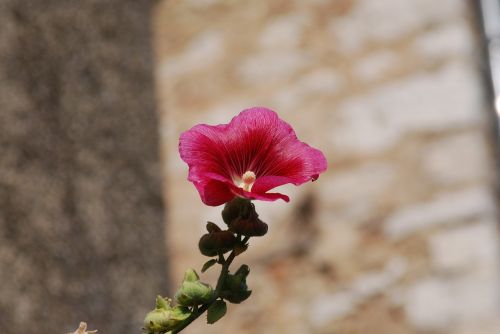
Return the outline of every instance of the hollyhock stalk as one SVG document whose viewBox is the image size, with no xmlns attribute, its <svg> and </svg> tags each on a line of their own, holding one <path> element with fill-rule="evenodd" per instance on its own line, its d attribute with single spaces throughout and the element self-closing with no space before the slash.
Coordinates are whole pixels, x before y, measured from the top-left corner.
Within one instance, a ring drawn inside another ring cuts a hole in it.
<svg viewBox="0 0 500 334">
<path fill-rule="evenodd" d="M 235 257 L 247 250 L 249 238 L 264 236 L 268 230 L 268 225 L 260 220 L 252 200 L 274 201 L 280 199 L 289 202 L 289 197 L 284 194 L 269 191 L 279 186 L 290 183 L 296 185 L 315 180 L 327 169 L 327 162 L 322 152 L 298 140 L 291 126 L 279 118 L 276 112 L 260 107 L 244 110 L 227 124 L 213 126 L 200 124 L 181 134 L 179 144 L 180 155 L 189 167 L 188 180 L 194 184 L 204 204 L 211 206 L 223 205 L 222 218 L 227 227 L 223 230 L 216 223 L 208 222 L 206 227 L 207 231 L 200 239 L 198 247 L 202 254 L 211 258 L 203 266 L 201 273 L 216 264 L 222 265 L 215 289 L 202 281 L 194 269 L 187 269 L 181 286 L 175 296 L 176 306 L 171 305 L 172 301 L 158 296 L 155 309 L 147 314 L 144 323 L 144 334 L 175 334 L 182 331 L 201 315 L 207 312 L 207 323 L 213 324 L 225 315 L 228 303 L 238 304 L 249 298 L 252 291 L 247 288 L 246 279 L 250 271 L 247 265 L 240 266 L 233 274 L 229 269 Z M 224 253 L 229 253 L 226 259 Z"/>
<path fill-rule="evenodd" d="M 217 281 L 217 285 L 215 290 L 213 300 L 209 303 L 203 305 L 194 312 L 193 312 L 189 318 L 185 320 L 182 324 L 175 328 L 171 333 L 174 334 L 178 333 L 191 324 L 195 320 L 200 316 L 220 297 L 220 293 L 225 280 L 229 272 L 229 268 L 231 264 L 237 255 L 234 249 L 226 260 L 221 254 L 221 258 L 219 258 L 219 263 L 223 263 L 219 277 Z M 244 244 L 251 238 L 247 237 L 243 241 Z"/>
</svg>

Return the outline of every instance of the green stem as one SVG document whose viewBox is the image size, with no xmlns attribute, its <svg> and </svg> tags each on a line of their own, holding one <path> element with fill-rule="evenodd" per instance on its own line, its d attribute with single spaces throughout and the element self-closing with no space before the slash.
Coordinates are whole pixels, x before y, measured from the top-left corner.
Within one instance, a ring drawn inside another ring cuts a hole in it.
<svg viewBox="0 0 500 334">
<path fill-rule="evenodd" d="M 180 326 L 170 332 L 173 334 L 176 334 L 180 332 L 189 325 L 201 315 L 219 298 L 222 287 L 225 280 L 229 271 L 229 267 L 233 261 L 236 256 L 234 249 L 227 259 L 223 261 L 221 271 L 217 283 L 214 295 L 211 301 L 206 304 L 203 304 L 197 311 L 192 313 Z M 243 244 L 246 244 L 251 237 L 245 237 L 242 241 Z M 220 255 L 220 259 L 224 259 L 224 257 Z"/>
</svg>

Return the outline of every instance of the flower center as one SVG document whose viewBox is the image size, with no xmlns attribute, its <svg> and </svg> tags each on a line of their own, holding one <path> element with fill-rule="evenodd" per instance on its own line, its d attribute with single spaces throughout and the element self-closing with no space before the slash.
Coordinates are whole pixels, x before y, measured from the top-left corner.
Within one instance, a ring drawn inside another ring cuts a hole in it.
<svg viewBox="0 0 500 334">
<path fill-rule="evenodd" d="M 256 176 L 254 172 L 250 171 L 246 171 L 242 176 L 241 178 L 241 182 L 239 182 L 238 187 L 242 188 L 244 190 L 250 192 L 253 185 L 256 179 Z"/>
</svg>

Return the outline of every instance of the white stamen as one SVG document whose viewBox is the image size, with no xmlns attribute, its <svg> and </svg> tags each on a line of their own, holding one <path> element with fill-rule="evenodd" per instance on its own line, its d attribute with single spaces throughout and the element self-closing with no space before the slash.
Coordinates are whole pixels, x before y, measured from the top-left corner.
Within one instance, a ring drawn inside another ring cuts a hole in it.
<svg viewBox="0 0 500 334">
<path fill-rule="evenodd" d="M 239 182 L 238 187 L 239 187 L 246 191 L 251 191 L 251 189 L 256 179 L 256 176 L 254 172 L 250 171 L 246 171 L 242 176 L 241 178 L 241 182 Z"/>
</svg>

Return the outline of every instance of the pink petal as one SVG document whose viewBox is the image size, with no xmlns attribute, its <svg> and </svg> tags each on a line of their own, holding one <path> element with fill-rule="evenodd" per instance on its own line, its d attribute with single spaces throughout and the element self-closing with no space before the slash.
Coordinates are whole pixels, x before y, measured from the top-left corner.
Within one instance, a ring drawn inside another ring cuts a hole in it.
<svg viewBox="0 0 500 334">
<path fill-rule="evenodd" d="M 274 201 L 280 199 L 285 200 L 283 201 L 289 202 L 289 197 L 286 195 L 279 193 L 262 193 L 250 192 L 244 191 L 244 190 L 233 185 L 232 186 L 233 191 L 236 195 L 249 199 L 253 199 L 267 201 Z"/>
<path fill-rule="evenodd" d="M 268 201 L 274 201 L 278 199 L 282 199 L 287 202 L 289 202 L 289 197 L 283 194 L 279 193 L 269 193 L 261 192 L 263 193 L 254 192 L 252 187 L 252 192 L 248 192 L 236 186 L 233 182 L 228 180 L 221 176 L 214 173 L 207 173 L 207 177 L 211 178 L 212 182 L 224 183 L 227 191 L 232 195 L 231 199 L 236 195 L 244 198 L 261 200 Z M 222 204 L 228 202 L 225 201 L 215 205 L 214 206 Z M 218 198 L 222 199 L 225 197 L 221 196 Z M 210 205 L 204 200 L 205 205 L 206 204 Z M 205 192 L 209 193 L 208 191 Z"/>
<path fill-rule="evenodd" d="M 252 152 L 253 159 L 248 169 L 254 171 L 257 176 L 256 184 L 260 177 L 269 176 L 285 177 L 290 179 L 292 184 L 299 185 L 310 180 L 326 170 L 327 166 L 326 159 L 321 151 L 317 150 L 298 140 L 295 133 L 289 124 L 281 120 L 275 112 L 265 108 L 252 108 L 244 111 L 230 123 L 237 119 L 239 127 L 246 130 L 244 150 Z M 283 184 L 289 182 L 285 182 L 274 186 Z"/>
<path fill-rule="evenodd" d="M 294 183 L 293 179 L 283 176 L 263 176 L 258 178 L 257 179 L 252 188 L 252 192 L 259 193 L 264 193 L 268 191 L 269 190 L 282 185 L 290 183 Z"/>
<path fill-rule="evenodd" d="M 228 202 L 234 198 L 234 195 L 227 186 L 226 183 L 215 180 L 209 180 L 206 182 L 194 182 L 195 186 L 199 192 L 200 196 L 202 200 L 206 205 L 213 206 L 217 206 Z"/>
</svg>

